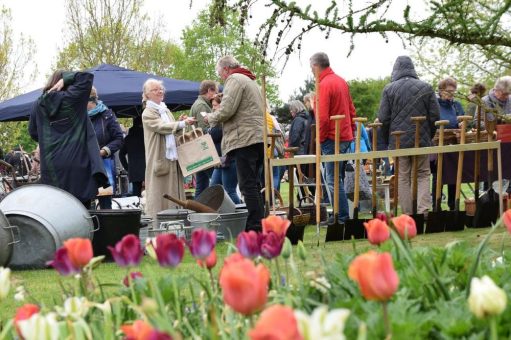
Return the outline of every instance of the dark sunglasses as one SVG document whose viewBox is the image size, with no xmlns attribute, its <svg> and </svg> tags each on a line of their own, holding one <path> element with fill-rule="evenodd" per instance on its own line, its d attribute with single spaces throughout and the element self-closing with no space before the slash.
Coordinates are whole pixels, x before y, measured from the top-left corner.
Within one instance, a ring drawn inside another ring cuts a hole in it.
<svg viewBox="0 0 511 340">
<path fill-rule="evenodd" d="M 88 101 L 91 102 L 96 102 L 97 98 L 95 97 L 89 97 Z"/>
</svg>

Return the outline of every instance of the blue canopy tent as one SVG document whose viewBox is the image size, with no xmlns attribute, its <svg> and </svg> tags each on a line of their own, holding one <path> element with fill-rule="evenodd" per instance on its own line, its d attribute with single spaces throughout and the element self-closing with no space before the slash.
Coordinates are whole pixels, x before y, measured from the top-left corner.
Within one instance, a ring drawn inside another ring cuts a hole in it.
<svg viewBox="0 0 511 340">
<path fill-rule="evenodd" d="M 153 78 L 162 80 L 166 91 L 164 101 L 171 110 L 180 110 L 189 109 L 198 96 L 199 88 L 200 83 L 184 80 L 179 80 L 162 77 L 146 73 L 131 70 L 114 65 L 102 64 L 86 71 L 94 74 L 94 85 L 97 89 L 99 98 L 120 117 L 134 117 L 141 114 L 141 99 L 143 83 L 149 78 Z M 0 104 L 0 121 L 11 121 L 28 120 L 33 103 L 41 94 L 41 88 L 2 102 Z"/>
</svg>

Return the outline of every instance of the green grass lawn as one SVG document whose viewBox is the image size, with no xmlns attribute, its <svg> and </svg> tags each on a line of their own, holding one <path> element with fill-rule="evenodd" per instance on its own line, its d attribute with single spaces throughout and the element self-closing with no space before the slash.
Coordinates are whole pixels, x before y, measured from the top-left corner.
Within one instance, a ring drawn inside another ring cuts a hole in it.
<svg viewBox="0 0 511 340">
<path fill-rule="evenodd" d="M 315 226 L 308 226 L 305 233 L 304 240 L 308 254 L 308 260 L 304 265 L 298 260 L 299 270 L 303 273 L 312 270 L 321 271 L 320 258 L 324 257 L 328 261 L 338 254 L 352 254 L 354 245 L 359 252 L 373 247 L 365 240 L 324 243 L 326 228 L 320 228 L 320 244 L 318 248 Z M 55 270 L 51 269 L 33 270 L 16 271 L 12 272 L 13 281 L 18 285 L 23 285 L 35 300 L 43 304 L 51 304 L 55 299 L 60 300 L 61 294 L 59 279 L 65 284 L 71 284 L 74 278 L 61 278 Z M 484 229 L 469 229 L 459 232 L 448 232 L 436 234 L 420 235 L 412 241 L 413 247 L 427 247 L 442 246 L 454 240 L 464 240 L 475 247 L 488 232 L 489 228 Z M 95 270 L 95 276 L 100 283 L 120 284 L 126 273 L 126 270 L 117 266 L 113 263 L 105 263 Z M 187 252 L 184 261 L 178 268 L 173 270 L 176 275 L 195 275 L 199 277 L 206 277 L 204 270 L 197 265 L 194 260 Z M 138 270 L 142 271 L 146 277 L 157 278 L 163 274 L 172 272 L 171 269 L 160 268 L 157 263 L 146 255 Z M 0 321 L 10 318 L 21 304 L 13 299 L 14 292 L 11 293 L 8 298 L 0 304 Z M 504 229 L 496 232 L 489 245 L 495 250 L 499 249 L 503 238 L 508 234 Z M 216 274 L 219 270 L 221 262 L 228 250 L 228 242 L 222 242 L 217 245 L 217 251 L 219 263 L 215 269 Z M 296 246 L 292 250 L 296 253 Z M 117 289 L 115 286 L 108 289 Z"/>
</svg>

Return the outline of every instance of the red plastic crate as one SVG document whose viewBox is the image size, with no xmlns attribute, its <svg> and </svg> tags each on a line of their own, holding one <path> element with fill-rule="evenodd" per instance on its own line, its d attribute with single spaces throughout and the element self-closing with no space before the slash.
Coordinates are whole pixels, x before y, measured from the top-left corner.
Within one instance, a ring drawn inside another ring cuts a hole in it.
<svg viewBox="0 0 511 340">
<path fill-rule="evenodd" d="M 497 139 L 502 141 L 503 142 L 511 142 L 511 124 L 499 124 L 501 125 L 496 125 L 497 137 Z"/>
</svg>

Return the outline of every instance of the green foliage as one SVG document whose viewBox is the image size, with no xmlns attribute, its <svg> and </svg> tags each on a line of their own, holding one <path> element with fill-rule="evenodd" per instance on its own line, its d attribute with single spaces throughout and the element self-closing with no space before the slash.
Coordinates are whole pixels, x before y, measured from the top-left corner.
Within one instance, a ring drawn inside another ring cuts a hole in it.
<svg viewBox="0 0 511 340">
<path fill-rule="evenodd" d="M 357 115 L 361 117 L 367 117 L 369 122 L 375 121 L 379 108 L 381 96 L 384 86 L 390 82 L 390 78 L 386 78 L 384 79 L 374 79 L 354 80 L 347 82 L 349 83 L 350 91 Z"/>
<path fill-rule="evenodd" d="M 95 66 L 102 63 L 107 63 L 138 70 L 138 71 L 154 73 L 165 76 L 173 76 L 175 63 L 182 58 L 182 50 L 173 42 L 162 38 L 160 29 L 163 25 L 158 21 L 152 21 L 149 16 L 141 11 L 143 0 L 125 0 L 121 1 L 105 0 L 66 0 L 67 18 L 67 44 L 58 54 L 56 68 L 65 69 L 83 69 Z"/>
<path fill-rule="evenodd" d="M 28 132 L 28 122 L 0 122 L 0 147 L 4 152 L 5 154 L 11 150 L 20 144 L 25 152 L 30 152 L 36 148 L 36 142 L 32 140 Z"/>
<path fill-rule="evenodd" d="M 211 25 L 210 20 L 210 9 L 201 11 L 192 24 L 184 29 L 182 33 L 183 56 L 176 65 L 176 76 L 180 78 L 201 81 L 207 79 L 218 79 L 216 72 L 216 62 L 221 56 L 232 55 L 243 65 L 247 67 L 257 76 L 257 80 L 261 82 L 261 76 L 265 74 L 267 84 L 266 88 L 267 96 L 271 103 L 279 103 L 277 86 L 271 80 L 277 75 L 272 66 L 266 62 L 262 62 L 262 56 L 259 50 L 252 41 L 242 35 L 243 29 L 239 12 L 224 8 L 225 26 Z"/>
</svg>

